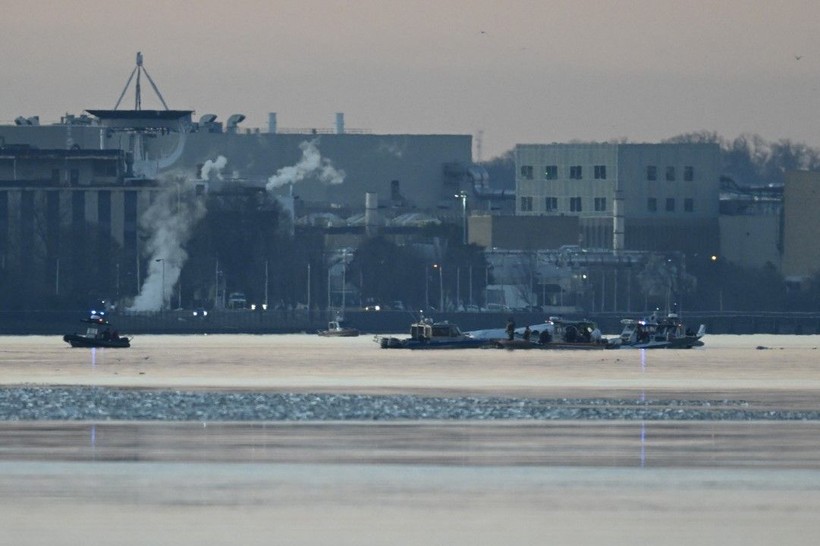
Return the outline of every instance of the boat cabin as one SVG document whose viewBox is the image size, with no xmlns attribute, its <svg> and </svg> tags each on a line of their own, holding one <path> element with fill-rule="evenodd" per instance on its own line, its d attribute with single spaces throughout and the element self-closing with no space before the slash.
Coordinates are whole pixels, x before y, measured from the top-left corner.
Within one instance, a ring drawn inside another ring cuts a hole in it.
<svg viewBox="0 0 820 546">
<path fill-rule="evenodd" d="M 429 318 L 424 320 L 411 324 L 410 335 L 412 340 L 427 340 L 447 338 L 454 338 L 461 337 L 462 333 L 457 325 L 446 322 L 433 323 Z"/>
</svg>

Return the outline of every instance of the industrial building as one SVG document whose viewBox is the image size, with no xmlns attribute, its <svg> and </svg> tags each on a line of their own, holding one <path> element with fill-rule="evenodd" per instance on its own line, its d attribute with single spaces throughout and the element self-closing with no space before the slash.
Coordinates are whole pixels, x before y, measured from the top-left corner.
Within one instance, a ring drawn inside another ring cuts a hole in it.
<svg viewBox="0 0 820 546">
<path fill-rule="evenodd" d="M 784 191 L 784 203 L 783 254 L 782 273 L 788 282 L 797 286 L 805 284 L 814 276 L 820 275 L 820 246 L 815 235 L 820 231 L 820 173 L 805 171 L 792 171 L 786 173 Z"/>
<path fill-rule="evenodd" d="M 718 144 L 623 144 L 594 143 L 590 144 L 520 144 L 515 149 L 516 177 L 516 216 L 574 216 L 579 219 L 580 245 L 590 248 L 657 251 L 673 249 L 689 253 L 715 253 L 719 247 L 718 209 L 720 169 Z"/>
</svg>

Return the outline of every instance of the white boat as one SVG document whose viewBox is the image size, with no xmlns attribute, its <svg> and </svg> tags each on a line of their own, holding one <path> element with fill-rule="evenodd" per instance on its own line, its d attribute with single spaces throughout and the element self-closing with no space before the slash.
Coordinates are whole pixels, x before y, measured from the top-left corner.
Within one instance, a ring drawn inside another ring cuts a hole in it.
<svg viewBox="0 0 820 546">
<path fill-rule="evenodd" d="M 317 332 L 318 335 L 328 337 L 354 337 L 359 336 L 360 333 L 358 329 L 348 325 L 341 319 L 328 322 L 328 328 L 325 330 L 321 330 Z"/>
<path fill-rule="evenodd" d="M 701 324 L 697 332 L 686 329 L 676 313 L 670 313 L 665 317 L 660 319 L 654 314 L 646 319 L 622 319 L 623 329 L 616 343 L 621 347 L 628 348 L 650 349 L 659 348 L 669 348 L 686 349 L 705 345 L 701 339 L 705 334 L 705 325 Z"/>
</svg>

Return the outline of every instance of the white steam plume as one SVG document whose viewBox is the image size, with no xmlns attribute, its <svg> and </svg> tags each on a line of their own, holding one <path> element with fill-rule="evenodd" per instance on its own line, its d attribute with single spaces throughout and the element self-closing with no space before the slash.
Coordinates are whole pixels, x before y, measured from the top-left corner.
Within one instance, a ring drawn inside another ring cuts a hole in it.
<svg viewBox="0 0 820 546">
<path fill-rule="evenodd" d="M 151 234 L 145 248 L 150 258 L 148 264 L 148 274 L 133 304 L 129 309 L 133 311 L 160 311 L 163 307 L 163 300 L 170 301 L 173 288 L 177 283 L 182 268 L 188 256 L 183 247 L 189 239 L 195 226 L 206 215 L 206 209 L 203 201 L 195 196 L 193 189 L 195 184 L 187 181 L 183 183 L 170 183 L 164 186 L 151 205 L 140 218 L 140 226 Z"/>
<path fill-rule="evenodd" d="M 209 180 L 212 171 L 214 171 L 215 175 L 219 180 L 223 180 L 222 172 L 228 160 L 223 156 L 219 155 L 216 160 L 211 160 L 209 159 L 203 164 L 200 175 L 200 180 Z"/>
<path fill-rule="evenodd" d="M 322 158 L 318 148 L 318 138 L 311 141 L 304 141 L 299 145 L 302 152 L 302 159 L 295 165 L 281 168 L 277 173 L 269 178 L 265 188 L 269 192 L 288 183 L 295 183 L 311 176 L 317 176 L 321 182 L 328 184 L 340 184 L 344 181 L 345 175 L 344 171 L 335 169 L 329 159 Z"/>
</svg>

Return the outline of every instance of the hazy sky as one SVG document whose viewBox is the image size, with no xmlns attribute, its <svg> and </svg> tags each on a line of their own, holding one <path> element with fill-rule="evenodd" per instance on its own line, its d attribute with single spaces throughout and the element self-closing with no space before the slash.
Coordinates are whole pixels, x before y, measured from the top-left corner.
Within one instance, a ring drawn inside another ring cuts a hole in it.
<svg viewBox="0 0 820 546">
<path fill-rule="evenodd" d="M 756 133 L 771 141 L 786 138 L 820 147 L 820 3 L 816 0 L 638 0 L 634 1 L 464 0 L 1 0 L 0 41 L 3 61 L 0 91 L 0 121 L 39 114 L 43 123 L 89 108 L 113 108 L 134 66 L 136 51 L 143 51 L 144 63 L 171 108 L 218 114 L 223 121 L 234 112 L 248 116 L 242 126 L 267 128 L 268 112 L 277 112 L 279 128 L 333 128 L 336 112 L 344 112 L 346 126 L 381 133 L 482 133 L 482 159 L 488 159 L 521 143 L 616 139 L 653 142 L 685 132 L 709 130 L 731 139 L 743 133 Z M 143 108 L 160 108 L 147 82 L 143 86 Z M 133 108 L 133 87 L 120 108 Z"/>
</svg>

